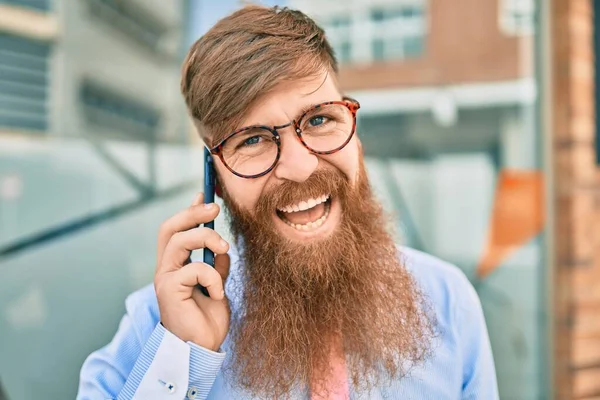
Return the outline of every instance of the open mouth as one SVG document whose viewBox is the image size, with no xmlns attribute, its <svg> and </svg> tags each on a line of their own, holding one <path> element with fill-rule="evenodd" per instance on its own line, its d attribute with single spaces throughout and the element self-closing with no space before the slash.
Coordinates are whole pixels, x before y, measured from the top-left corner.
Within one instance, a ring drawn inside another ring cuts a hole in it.
<svg viewBox="0 0 600 400">
<path fill-rule="evenodd" d="M 283 207 L 277 208 L 277 215 L 283 222 L 299 231 L 309 231 L 316 230 L 324 224 L 330 214 L 331 206 L 331 195 L 324 195 L 317 198 L 313 198 Z"/>
</svg>

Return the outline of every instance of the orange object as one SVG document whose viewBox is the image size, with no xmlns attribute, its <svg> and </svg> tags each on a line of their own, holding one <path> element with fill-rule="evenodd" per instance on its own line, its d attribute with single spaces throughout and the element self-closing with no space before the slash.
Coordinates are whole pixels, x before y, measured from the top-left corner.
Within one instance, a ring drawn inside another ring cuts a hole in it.
<svg viewBox="0 0 600 400">
<path fill-rule="evenodd" d="M 490 222 L 487 245 L 476 270 L 478 278 L 483 279 L 496 269 L 509 255 L 539 234 L 544 226 L 543 178 L 540 171 L 528 171 L 502 170 L 499 174 L 493 209 Z"/>
</svg>

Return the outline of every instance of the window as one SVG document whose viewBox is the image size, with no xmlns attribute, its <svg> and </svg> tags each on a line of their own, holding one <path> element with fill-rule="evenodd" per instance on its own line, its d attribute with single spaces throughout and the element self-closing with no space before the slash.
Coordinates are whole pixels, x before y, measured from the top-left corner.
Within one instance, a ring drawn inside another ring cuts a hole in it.
<svg viewBox="0 0 600 400">
<path fill-rule="evenodd" d="M 325 25 L 327 37 L 335 52 L 338 62 L 345 63 L 351 61 L 352 57 L 351 34 L 350 27 L 351 29 L 351 20 L 349 15 L 342 15 L 340 16 L 336 16 L 329 20 Z"/>
<path fill-rule="evenodd" d="M 424 11 L 424 6 L 420 4 L 409 4 L 401 7 L 391 8 L 375 8 L 371 10 L 370 18 L 372 26 L 372 38 L 371 47 L 373 59 L 378 60 L 403 59 L 414 58 L 422 55 L 425 47 L 426 25 Z"/>
<path fill-rule="evenodd" d="M 22 7 L 31 8 L 36 10 L 45 11 L 49 11 L 50 5 L 50 0 L 0 0 L 0 4 L 7 4 Z"/>
<path fill-rule="evenodd" d="M 131 2 L 127 2 L 115 0 L 87 0 L 91 15 L 114 27 L 132 39 L 155 52 L 162 52 L 161 47 L 161 40 L 167 29 L 162 22 L 145 10 L 141 9 Z"/>
<path fill-rule="evenodd" d="M 535 10 L 535 4 L 534 0 L 501 0 L 499 4 L 501 8 L 499 13 L 500 19 L 500 27 L 503 32 L 510 35 L 532 35 L 534 30 Z"/>
<path fill-rule="evenodd" d="M 145 104 L 141 101 L 124 95 L 91 81 L 85 81 L 82 85 L 80 91 L 80 100 L 83 107 L 84 119 L 90 124 L 113 131 L 116 136 L 123 136 L 146 140 L 155 137 L 160 120 L 160 113 L 151 106 Z"/>
<path fill-rule="evenodd" d="M 11 35 L 0 33 L 0 129 L 4 128 L 31 131 L 45 131 L 48 127 L 48 110 L 47 106 L 49 78 L 48 63 L 50 48 L 49 44 Z"/>
<path fill-rule="evenodd" d="M 350 39 L 345 39 L 347 40 L 340 41 L 340 42 L 336 47 L 335 52 L 339 63 L 346 63 L 350 61 L 352 57 Z"/>
</svg>

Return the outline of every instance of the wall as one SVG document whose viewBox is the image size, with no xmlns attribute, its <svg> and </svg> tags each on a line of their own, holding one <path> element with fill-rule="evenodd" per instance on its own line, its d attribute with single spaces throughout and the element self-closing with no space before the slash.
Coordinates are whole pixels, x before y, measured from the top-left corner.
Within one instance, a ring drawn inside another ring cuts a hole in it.
<svg viewBox="0 0 600 400">
<path fill-rule="evenodd" d="M 600 215 L 600 199 L 597 191 L 600 186 L 598 170 L 595 160 L 595 135 L 593 56 L 592 47 L 593 33 L 591 0 L 554 0 L 551 7 L 552 41 L 551 49 L 552 75 L 552 133 L 555 178 L 554 203 L 556 211 L 555 240 L 554 325 L 555 349 L 554 381 L 557 399 L 584 398 L 594 398 L 600 395 L 600 302 L 600 246 L 600 235 L 595 223 Z"/>
<path fill-rule="evenodd" d="M 498 28 L 499 1 L 463 0 L 429 1 L 429 31 L 424 56 L 416 59 L 374 64 L 367 66 L 360 65 L 343 67 L 339 78 L 347 90 L 373 89 L 400 86 L 421 86 L 444 85 L 472 82 L 490 82 L 516 79 L 524 75 L 519 71 L 525 69 L 522 48 L 530 48 L 530 39 L 505 35 Z"/>
<path fill-rule="evenodd" d="M 127 34 L 120 31 L 103 19 L 95 18 L 88 8 L 89 1 L 78 1 L 66 0 L 55 3 L 61 22 L 63 34 L 55 44 L 53 66 L 54 70 L 52 88 L 53 135 L 59 136 L 78 137 L 85 133 L 99 138 L 111 136 L 116 133 L 86 123 L 81 112 L 81 103 L 79 95 L 80 85 L 84 79 L 91 79 L 125 96 L 157 109 L 161 114 L 158 139 L 173 141 L 180 139 L 184 131 L 184 104 L 179 93 L 179 81 L 180 61 L 177 53 L 168 57 L 154 53 L 136 42 Z M 163 24 L 169 27 L 165 40 L 170 48 L 180 46 L 182 39 L 182 1 L 176 1 L 161 8 L 156 8 L 149 11 L 139 6 L 140 11 L 148 12 Z"/>
</svg>

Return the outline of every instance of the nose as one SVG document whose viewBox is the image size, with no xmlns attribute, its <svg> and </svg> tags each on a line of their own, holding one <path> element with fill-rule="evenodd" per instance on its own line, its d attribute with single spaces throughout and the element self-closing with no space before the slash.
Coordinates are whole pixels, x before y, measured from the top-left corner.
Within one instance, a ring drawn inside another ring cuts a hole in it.
<svg viewBox="0 0 600 400">
<path fill-rule="evenodd" d="M 318 160 L 317 156 L 309 151 L 298 139 L 293 130 L 293 126 L 285 129 L 287 132 L 279 131 L 281 139 L 281 152 L 279 161 L 274 171 L 275 176 L 279 179 L 284 179 L 297 182 L 302 182 L 309 178 L 312 173 L 316 170 L 318 164 Z"/>
</svg>

